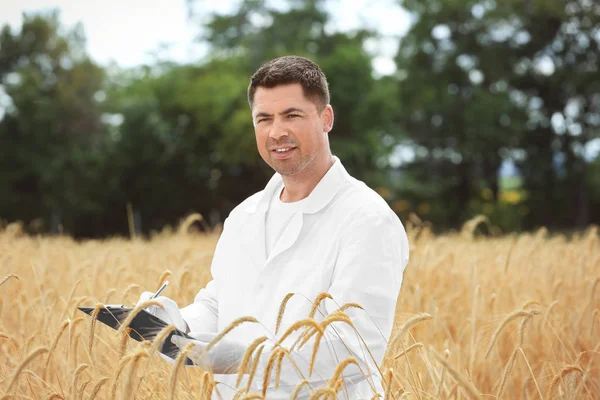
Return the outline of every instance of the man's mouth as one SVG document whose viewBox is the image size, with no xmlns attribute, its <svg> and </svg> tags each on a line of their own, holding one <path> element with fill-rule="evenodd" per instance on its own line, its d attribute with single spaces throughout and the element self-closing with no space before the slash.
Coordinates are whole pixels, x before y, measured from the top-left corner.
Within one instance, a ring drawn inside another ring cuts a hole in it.
<svg viewBox="0 0 600 400">
<path fill-rule="evenodd" d="M 282 148 L 271 149 L 272 153 L 274 153 L 274 157 L 279 158 L 277 159 L 282 159 L 286 158 L 291 155 L 296 148 L 297 147 L 280 147 Z"/>
<path fill-rule="evenodd" d="M 273 151 L 277 152 L 278 153 L 284 153 L 289 151 L 295 148 L 291 147 L 286 147 L 284 148 L 274 149 Z"/>
</svg>

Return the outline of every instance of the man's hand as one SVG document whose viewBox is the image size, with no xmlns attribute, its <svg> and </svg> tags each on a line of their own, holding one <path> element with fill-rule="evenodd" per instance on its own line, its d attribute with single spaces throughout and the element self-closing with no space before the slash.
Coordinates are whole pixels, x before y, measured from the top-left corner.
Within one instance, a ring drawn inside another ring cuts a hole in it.
<svg viewBox="0 0 600 400">
<path fill-rule="evenodd" d="M 160 296 L 154 299 L 162 304 L 163 309 L 157 306 L 150 306 L 145 309 L 147 312 L 157 317 L 167 323 L 175 326 L 179 330 L 183 332 L 187 332 L 187 324 L 183 319 L 179 308 L 175 301 L 163 296 Z M 153 293 L 151 292 L 145 292 L 140 296 L 140 300 L 137 302 L 136 306 L 145 301 L 149 301 Z"/>
<path fill-rule="evenodd" d="M 234 374 L 236 373 L 246 351 L 246 347 L 237 342 L 223 338 L 207 352 L 205 348 L 219 335 L 216 333 L 189 333 L 196 340 L 192 340 L 178 336 L 172 336 L 171 342 L 183 350 L 191 341 L 196 345 L 188 355 L 188 356 L 194 363 L 202 368 L 215 374 Z"/>
</svg>

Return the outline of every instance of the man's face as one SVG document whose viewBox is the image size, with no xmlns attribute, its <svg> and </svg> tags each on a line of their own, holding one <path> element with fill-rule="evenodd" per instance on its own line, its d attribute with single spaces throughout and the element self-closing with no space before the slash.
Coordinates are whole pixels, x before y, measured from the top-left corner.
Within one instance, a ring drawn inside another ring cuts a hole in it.
<svg viewBox="0 0 600 400">
<path fill-rule="evenodd" d="M 252 111 L 253 122 L 259 153 L 266 163 L 283 176 L 294 176 L 313 166 L 318 158 L 329 154 L 329 145 L 327 135 L 333 123 L 333 112 L 329 104 L 320 113 L 315 103 L 305 97 L 301 84 L 278 85 L 273 88 L 259 87 L 255 92 Z"/>
</svg>

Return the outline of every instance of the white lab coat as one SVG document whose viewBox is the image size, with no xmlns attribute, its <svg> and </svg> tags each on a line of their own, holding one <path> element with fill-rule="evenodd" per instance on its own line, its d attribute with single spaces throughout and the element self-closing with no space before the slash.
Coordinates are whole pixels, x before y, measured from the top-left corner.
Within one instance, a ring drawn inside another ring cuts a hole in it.
<svg viewBox="0 0 600 400">
<path fill-rule="evenodd" d="M 235 328 L 226 337 L 248 344 L 262 335 L 275 340 L 293 323 L 309 316 L 313 299 L 323 292 L 329 292 L 335 301 L 325 299 L 315 317 L 319 321 L 345 303 L 359 303 L 366 311 L 350 308 L 346 310 L 371 353 L 371 357 L 356 333 L 346 324 L 337 321 L 327 329 L 328 339 L 321 347 L 313 374 L 309 378 L 307 368 L 312 352 L 312 340 L 293 356 L 313 388 L 325 386 L 337 364 L 352 355 L 359 361 L 363 370 L 370 376 L 366 380 L 353 364 L 345 369 L 346 389 L 340 391 L 339 398 L 372 399 L 374 386 L 382 395 L 381 380 L 375 363 L 381 364 L 393 325 L 395 310 L 405 268 L 409 258 L 409 248 L 405 229 L 397 216 L 376 192 L 348 174 L 338 158 L 334 164 L 308 197 L 305 212 L 294 216 L 268 258 L 265 257 L 265 214 L 272 195 L 283 179 L 276 173 L 263 190 L 250 197 L 233 210 L 224 223 L 224 228 L 216 248 L 211 268 L 213 279 L 197 295 L 193 303 L 182 309 L 182 315 L 192 331 L 221 331 L 239 317 L 254 316 L 261 324 L 246 323 Z M 283 364 L 279 390 L 271 379 L 266 399 L 287 399 L 302 378 L 287 359 Z M 215 375 L 222 398 L 233 398 L 236 375 Z M 265 347 L 252 388 L 260 393 L 268 351 Z M 288 293 L 296 293 L 288 302 L 279 333 L 274 335 L 280 303 Z M 283 343 L 290 347 L 296 336 Z M 302 398 L 308 398 L 308 391 L 304 390 Z"/>
</svg>

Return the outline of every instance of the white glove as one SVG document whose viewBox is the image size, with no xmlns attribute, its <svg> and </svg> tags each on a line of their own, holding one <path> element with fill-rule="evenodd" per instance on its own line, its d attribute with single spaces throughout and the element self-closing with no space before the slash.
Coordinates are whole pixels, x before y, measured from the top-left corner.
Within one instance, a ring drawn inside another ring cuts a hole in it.
<svg viewBox="0 0 600 400">
<path fill-rule="evenodd" d="M 187 332 L 187 324 L 183 319 L 179 308 L 176 302 L 164 296 L 160 296 L 152 300 L 159 301 L 164 308 L 162 309 L 157 306 L 150 306 L 145 309 L 147 312 L 157 317 L 167 323 L 175 326 L 179 330 L 183 332 Z M 137 302 L 136 306 L 145 301 L 149 301 L 153 294 L 152 292 L 145 292 L 140 296 L 140 300 Z"/>
<path fill-rule="evenodd" d="M 223 338 L 206 353 L 206 348 L 218 335 L 218 333 L 189 333 L 195 340 L 179 336 L 172 336 L 171 341 L 182 350 L 192 341 L 196 346 L 189 352 L 188 356 L 194 363 L 202 368 L 215 374 L 235 374 L 244 356 L 246 349 L 241 343 Z"/>
</svg>

